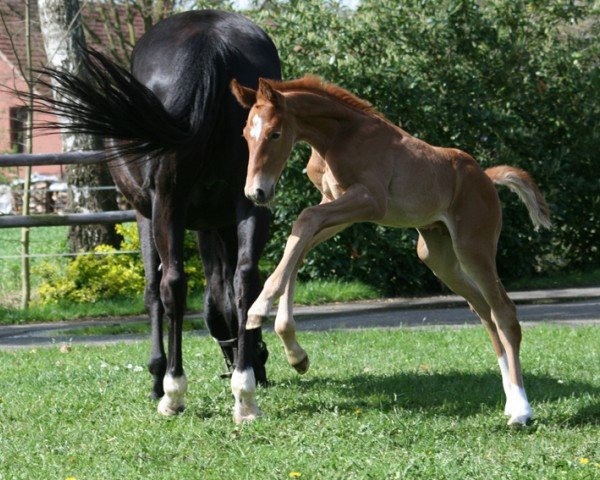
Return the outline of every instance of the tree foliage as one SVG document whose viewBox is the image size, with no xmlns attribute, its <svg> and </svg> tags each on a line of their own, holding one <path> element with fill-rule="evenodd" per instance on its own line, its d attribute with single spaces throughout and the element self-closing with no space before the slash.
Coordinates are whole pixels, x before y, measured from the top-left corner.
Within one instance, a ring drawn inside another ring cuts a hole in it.
<svg viewBox="0 0 600 480">
<path fill-rule="evenodd" d="M 554 225 L 550 232 L 535 232 L 520 201 L 511 193 L 500 190 L 504 211 L 504 226 L 499 247 L 498 264 L 502 278 L 514 278 L 542 271 L 599 265 L 600 183 L 597 178 L 600 107 L 598 65 L 600 56 L 598 10 L 591 1 L 574 2 L 498 0 L 494 2 L 471 0 L 363 0 L 357 11 L 350 11 L 337 2 L 316 0 L 302 1 L 290 0 L 250 13 L 269 32 L 280 50 L 285 78 L 295 78 L 312 72 L 372 102 L 382 113 L 411 133 L 432 144 L 457 147 L 471 153 L 483 167 L 506 164 L 522 167 L 533 175 L 551 206 Z M 437 284 L 415 257 L 416 233 L 364 224 L 353 226 L 311 253 L 300 272 L 301 278 L 355 278 L 377 286 L 389 294 L 435 288 Z M 319 195 L 303 173 L 309 150 L 300 145 L 287 165 L 273 210 L 275 219 L 271 243 L 266 249 L 265 258 L 269 272 L 279 259 L 293 220 L 303 208 L 319 201 Z"/>
</svg>

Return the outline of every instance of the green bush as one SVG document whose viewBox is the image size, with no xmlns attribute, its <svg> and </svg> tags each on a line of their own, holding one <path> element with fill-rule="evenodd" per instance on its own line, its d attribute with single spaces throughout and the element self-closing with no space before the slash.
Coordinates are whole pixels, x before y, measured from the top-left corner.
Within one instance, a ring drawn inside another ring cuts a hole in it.
<svg viewBox="0 0 600 480">
<path fill-rule="evenodd" d="M 514 194 L 500 190 L 504 211 L 504 228 L 500 239 L 498 261 L 501 276 L 511 279 L 544 271 L 598 266 L 599 262 L 600 183 L 597 179 L 600 110 L 598 64 L 600 56 L 598 9 L 593 2 L 445 0 L 363 0 L 355 13 L 332 1 L 290 1 L 254 13 L 254 18 L 267 29 L 277 45 L 282 59 L 284 78 L 296 78 L 307 73 L 318 74 L 368 100 L 396 124 L 432 144 L 458 147 L 470 153 L 485 167 L 501 164 L 518 166 L 530 171 L 551 205 L 554 226 L 551 232 L 534 232 L 524 207 Z M 437 284 L 415 257 L 415 233 L 367 225 L 355 225 L 311 253 L 300 272 L 302 279 L 330 278 L 359 279 L 391 294 L 437 288 Z M 270 270 L 278 262 L 293 220 L 304 207 L 318 202 L 319 196 L 303 172 L 309 150 L 302 146 L 295 151 L 282 178 L 273 210 L 275 219 L 272 239 L 265 251 L 265 263 Z"/>
<path fill-rule="evenodd" d="M 110 254 L 120 252 L 140 250 L 138 232 L 135 224 L 116 225 L 117 232 L 123 239 L 119 249 L 106 245 L 97 246 L 93 251 L 101 255 L 78 255 L 63 269 L 56 269 L 56 265 L 44 264 L 36 271 L 43 279 L 38 289 L 36 302 L 41 305 L 63 302 L 72 303 L 92 303 L 102 299 L 137 296 L 143 293 L 145 283 L 143 265 L 139 254 Z M 197 290 L 204 286 L 202 270 L 192 234 L 188 234 L 185 241 L 186 261 L 185 269 L 189 291 Z"/>
</svg>

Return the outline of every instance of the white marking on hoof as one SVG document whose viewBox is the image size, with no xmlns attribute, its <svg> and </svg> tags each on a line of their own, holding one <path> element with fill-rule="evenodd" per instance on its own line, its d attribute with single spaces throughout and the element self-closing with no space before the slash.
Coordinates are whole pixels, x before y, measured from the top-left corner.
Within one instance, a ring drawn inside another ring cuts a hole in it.
<svg viewBox="0 0 600 480">
<path fill-rule="evenodd" d="M 532 409 L 528 401 L 524 388 L 517 385 L 511 384 L 510 389 L 510 396 L 507 402 L 507 406 L 510 416 L 508 423 L 511 426 L 524 425 L 532 418 Z"/>
<path fill-rule="evenodd" d="M 188 383 L 185 374 L 179 377 L 174 377 L 170 374 L 166 374 L 163 380 L 163 388 L 165 393 L 159 402 L 157 410 L 161 415 L 168 416 L 176 415 L 184 410 L 184 396 L 187 390 Z"/>
<path fill-rule="evenodd" d="M 243 371 L 234 370 L 231 380 L 231 387 L 233 395 L 235 399 L 234 410 L 233 414 L 235 423 L 239 424 L 245 421 L 251 421 L 256 419 L 260 414 L 255 398 L 256 396 L 256 383 L 253 369 L 249 368 Z"/>
</svg>

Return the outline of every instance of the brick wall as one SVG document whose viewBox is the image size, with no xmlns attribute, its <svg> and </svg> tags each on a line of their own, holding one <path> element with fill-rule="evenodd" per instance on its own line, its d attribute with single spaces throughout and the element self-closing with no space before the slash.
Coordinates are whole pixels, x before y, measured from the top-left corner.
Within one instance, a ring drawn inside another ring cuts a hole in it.
<svg viewBox="0 0 600 480">
<path fill-rule="evenodd" d="M 14 95 L 0 89 L 0 153 L 11 153 L 11 133 L 10 108 L 24 106 Z M 4 85 L 10 88 L 16 88 L 23 91 L 27 88 L 25 82 L 15 71 L 4 55 L 0 51 L 0 85 Z M 60 135 L 56 134 L 47 135 L 40 132 L 34 132 L 33 147 L 33 153 L 56 153 L 61 151 L 61 142 Z M 38 173 L 60 175 L 61 171 L 61 166 L 40 166 L 38 167 L 33 167 L 33 171 Z M 55 115 L 36 115 L 33 122 L 38 123 L 46 121 L 56 121 Z M 24 173 L 25 168 L 21 168 L 21 177 Z"/>
</svg>

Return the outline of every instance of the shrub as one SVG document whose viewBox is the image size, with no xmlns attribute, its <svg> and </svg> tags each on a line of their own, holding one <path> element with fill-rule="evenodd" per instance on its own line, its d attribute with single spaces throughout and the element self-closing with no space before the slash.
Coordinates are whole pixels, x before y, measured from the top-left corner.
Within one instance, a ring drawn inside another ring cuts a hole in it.
<svg viewBox="0 0 600 480">
<path fill-rule="evenodd" d="M 143 265 L 139 254 L 119 254 L 117 252 L 138 251 L 140 247 L 136 224 L 116 225 L 117 232 L 123 239 L 119 249 L 106 245 L 97 246 L 93 251 L 101 255 L 79 255 L 69 262 L 64 269 L 56 270 L 56 265 L 44 264 L 37 270 L 43 280 L 37 291 L 37 302 L 42 305 L 64 301 L 74 303 L 95 302 L 100 299 L 108 299 L 120 297 L 136 296 L 143 293 L 145 283 Z M 202 270 L 193 238 L 190 233 L 185 240 L 186 262 L 185 270 L 188 281 L 188 290 L 197 290 L 204 285 Z"/>
</svg>

